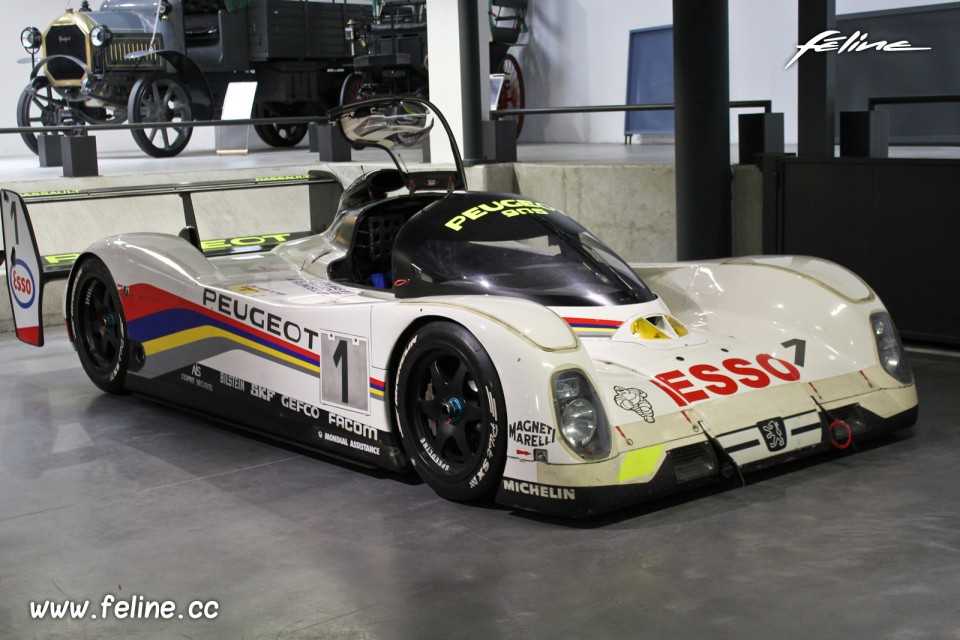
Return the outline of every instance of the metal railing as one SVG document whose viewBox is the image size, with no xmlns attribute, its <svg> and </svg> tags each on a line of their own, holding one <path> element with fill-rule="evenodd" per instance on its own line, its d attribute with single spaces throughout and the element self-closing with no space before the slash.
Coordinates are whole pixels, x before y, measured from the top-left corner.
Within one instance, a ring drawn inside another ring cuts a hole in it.
<svg viewBox="0 0 960 640">
<path fill-rule="evenodd" d="M 284 118 L 228 120 L 218 120 L 167 122 L 153 122 L 114 124 L 93 124 L 81 123 L 41 127 L 14 127 L 0 128 L 0 134 L 18 134 L 29 133 L 33 134 L 58 133 L 77 135 L 83 135 L 89 132 L 116 130 L 144 130 L 148 129 L 223 126 L 269 125 L 308 124 L 315 122 L 319 124 L 328 124 L 330 119 L 326 116 L 315 116 L 313 117 L 290 117 Z"/>
<path fill-rule="evenodd" d="M 499 109 L 490 111 L 491 117 L 495 119 L 513 115 L 541 115 L 579 113 L 630 111 L 643 111 L 674 110 L 676 105 L 672 103 L 656 103 L 652 104 L 579 106 L 512 109 Z M 749 100 L 747 101 L 732 101 L 728 104 L 731 109 L 746 108 L 763 108 L 765 113 L 772 113 L 772 100 Z"/>
<path fill-rule="evenodd" d="M 954 94 L 941 94 L 939 95 L 909 96 L 869 97 L 868 100 L 868 111 L 874 111 L 876 106 L 883 105 L 934 103 L 939 103 L 960 102 L 960 95 Z"/>
</svg>

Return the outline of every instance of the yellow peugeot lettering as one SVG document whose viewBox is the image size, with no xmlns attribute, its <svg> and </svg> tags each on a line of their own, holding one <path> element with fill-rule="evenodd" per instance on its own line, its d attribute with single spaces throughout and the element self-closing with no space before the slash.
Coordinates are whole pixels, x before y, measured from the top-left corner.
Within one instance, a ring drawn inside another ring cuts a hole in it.
<svg viewBox="0 0 960 640">
<path fill-rule="evenodd" d="M 474 207 L 461 213 L 463 215 L 472 220 L 476 220 L 483 216 L 488 212 L 482 211 L 478 207 Z"/>
<path fill-rule="evenodd" d="M 231 245 L 236 246 L 247 246 L 263 244 L 265 240 L 265 237 L 255 236 L 250 236 L 248 237 L 242 237 L 234 238 L 229 241 Z"/>
<path fill-rule="evenodd" d="M 44 256 L 43 259 L 49 264 L 55 265 L 57 264 L 75 262 L 79 257 L 79 253 L 67 253 L 63 254 L 60 254 Z"/>
<path fill-rule="evenodd" d="M 462 225 L 466 222 L 466 218 L 462 215 L 458 215 L 449 220 L 445 225 L 447 227 L 455 231 L 459 231 L 462 229 Z"/>
<path fill-rule="evenodd" d="M 496 212 L 502 210 L 504 207 L 502 202 L 495 202 L 491 204 L 480 204 L 478 207 L 486 212 Z"/>
<path fill-rule="evenodd" d="M 513 217 L 519 215 L 518 211 L 514 209 L 509 209 L 511 210 L 506 210 L 501 212 L 503 216 L 509 217 Z"/>
<path fill-rule="evenodd" d="M 230 246 L 226 240 L 222 239 L 213 239 L 201 241 L 201 250 L 225 249 L 229 249 Z"/>
</svg>

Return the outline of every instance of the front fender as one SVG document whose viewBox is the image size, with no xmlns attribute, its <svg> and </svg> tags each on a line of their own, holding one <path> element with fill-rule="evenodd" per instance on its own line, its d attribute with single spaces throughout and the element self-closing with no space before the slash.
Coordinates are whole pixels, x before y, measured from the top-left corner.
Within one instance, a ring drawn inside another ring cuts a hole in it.
<svg viewBox="0 0 960 640">
<path fill-rule="evenodd" d="M 550 433 L 555 433 L 556 423 L 550 386 L 553 372 L 574 367 L 581 370 L 597 389 L 598 383 L 589 355 L 568 325 L 550 309 L 529 301 L 488 296 L 452 296 L 407 300 L 373 307 L 371 334 L 377 338 L 373 346 L 372 365 L 382 371 L 391 388 L 397 372 L 391 369 L 416 327 L 431 321 L 446 321 L 459 324 L 471 332 L 480 342 L 496 368 L 508 415 L 501 423 L 504 428 L 523 423 L 543 424 Z M 579 461 L 556 437 L 550 437 L 550 460 L 570 463 Z M 512 446 L 509 453 L 510 458 L 516 457 L 516 446 Z"/>
<path fill-rule="evenodd" d="M 666 265 L 633 265 L 634 269 L 665 302 L 674 314 L 691 328 L 702 329 L 717 335 L 734 337 L 748 343 L 782 346 L 782 350 L 769 350 L 771 354 L 818 371 L 818 378 L 867 368 L 877 363 L 876 343 L 871 331 L 870 314 L 884 309 L 882 302 L 865 282 L 844 267 L 822 259 L 790 256 L 771 256 Z M 796 352 L 800 340 L 805 353 Z"/>
</svg>

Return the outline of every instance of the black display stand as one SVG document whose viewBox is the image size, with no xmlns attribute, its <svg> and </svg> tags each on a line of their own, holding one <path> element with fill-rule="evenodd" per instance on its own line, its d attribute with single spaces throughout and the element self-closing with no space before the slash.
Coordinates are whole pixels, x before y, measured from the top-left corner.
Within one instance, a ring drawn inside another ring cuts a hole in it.
<svg viewBox="0 0 960 640">
<path fill-rule="evenodd" d="M 308 130 L 310 151 L 319 154 L 319 160 L 325 162 L 349 162 L 351 158 L 351 146 L 341 133 L 339 127 L 314 123 L 310 123 Z"/>
<path fill-rule="evenodd" d="M 95 136 L 79 135 L 73 136 L 62 136 L 61 141 L 61 151 L 64 177 L 86 177 L 99 175 L 96 144 Z"/>
<path fill-rule="evenodd" d="M 760 113 L 758 114 L 742 114 L 738 115 L 739 139 L 739 164 L 759 164 L 758 154 L 784 154 L 784 115 L 780 113 Z"/>
<path fill-rule="evenodd" d="M 890 127 L 889 112 L 885 111 L 849 111 L 840 113 L 840 156 L 846 157 L 887 158 L 889 153 L 889 131 Z"/>
<path fill-rule="evenodd" d="M 39 134 L 37 137 L 39 161 L 40 167 L 58 167 L 63 165 L 62 157 L 61 142 L 65 136 L 57 134 Z"/>
<path fill-rule="evenodd" d="M 485 161 L 500 163 L 511 163 L 517 160 L 516 124 L 513 120 L 503 119 L 499 120 L 482 122 L 482 136 L 483 156 Z"/>
</svg>

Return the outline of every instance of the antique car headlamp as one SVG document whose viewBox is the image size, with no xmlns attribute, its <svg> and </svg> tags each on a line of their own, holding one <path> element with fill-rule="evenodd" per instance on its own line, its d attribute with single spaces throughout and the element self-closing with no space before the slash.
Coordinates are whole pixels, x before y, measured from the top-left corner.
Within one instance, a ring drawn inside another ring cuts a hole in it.
<svg viewBox="0 0 960 640">
<path fill-rule="evenodd" d="M 906 360 L 903 346 L 891 317 L 887 311 L 873 313 L 870 318 L 881 366 L 893 377 L 904 384 L 910 384 L 913 380 L 912 372 Z"/>
<path fill-rule="evenodd" d="M 576 370 L 565 370 L 554 375 L 552 387 L 559 432 L 567 445 L 583 458 L 589 460 L 604 459 L 610 452 L 610 436 L 602 406 L 592 386 L 583 374 Z"/>
<path fill-rule="evenodd" d="M 100 47 L 106 46 L 110 41 L 112 37 L 112 33 L 108 27 L 104 25 L 97 25 L 90 33 L 90 41 L 93 46 Z"/>
<path fill-rule="evenodd" d="M 42 33 L 35 27 L 26 27 L 21 33 L 21 44 L 29 54 L 35 54 L 40 50 L 42 42 Z"/>
</svg>

